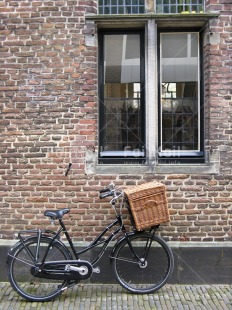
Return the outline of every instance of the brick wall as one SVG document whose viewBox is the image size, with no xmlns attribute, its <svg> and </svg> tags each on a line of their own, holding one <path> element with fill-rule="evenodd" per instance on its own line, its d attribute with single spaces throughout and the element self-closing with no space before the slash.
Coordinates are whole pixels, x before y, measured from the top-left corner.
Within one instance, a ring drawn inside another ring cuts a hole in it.
<svg viewBox="0 0 232 310">
<path fill-rule="evenodd" d="M 163 235 L 171 240 L 194 241 L 218 241 L 231 240 L 232 213 L 231 209 L 232 197 L 231 192 L 232 188 L 231 115 L 232 64 L 231 53 L 232 47 L 231 0 L 214 0 L 206 1 L 207 10 L 220 12 L 219 18 L 211 21 L 206 29 L 205 56 L 205 105 L 206 117 L 205 126 L 206 144 L 209 152 L 220 152 L 220 172 L 216 174 L 173 174 L 109 175 L 86 174 L 85 164 L 88 152 L 97 150 L 97 130 L 98 120 L 97 97 L 97 32 L 93 23 L 85 21 L 85 14 L 96 12 L 96 3 L 92 1 L 78 1 L 60 0 L 52 1 L 6 0 L 0 3 L 1 16 L 0 33 L 0 173 L 0 239 L 12 239 L 16 230 L 32 228 L 41 224 L 49 227 L 49 221 L 42 216 L 45 208 L 55 208 L 70 207 L 72 215 L 67 221 L 76 240 L 90 240 L 113 215 L 107 204 L 99 200 L 97 190 L 113 181 L 120 187 L 155 179 L 162 181 L 167 185 L 171 218 L 171 224 L 162 225 L 160 230 Z M 67 178 L 64 174 L 70 161 L 74 164 Z"/>
</svg>

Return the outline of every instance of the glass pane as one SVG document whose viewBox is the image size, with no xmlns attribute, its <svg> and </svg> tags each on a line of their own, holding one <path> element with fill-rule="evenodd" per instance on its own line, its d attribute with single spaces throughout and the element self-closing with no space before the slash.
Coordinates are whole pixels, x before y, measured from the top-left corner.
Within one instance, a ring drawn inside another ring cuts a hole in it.
<svg viewBox="0 0 232 310">
<path fill-rule="evenodd" d="M 177 58 L 186 57 L 187 55 L 187 34 L 167 34 L 162 36 L 162 58 L 172 58 L 170 57 Z"/>
<path fill-rule="evenodd" d="M 163 13 L 170 13 L 170 9 L 169 5 L 164 5 L 163 8 Z"/>
<path fill-rule="evenodd" d="M 138 12 L 138 7 L 133 6 L 132 9 L 132 14 L 137 14 Z"/>
<path fill-rule="evenodd" d="M 117 152 L 122 151 L 130 152 L 141 151 L 142 153 L 143 145 L 141 134 L 141 101 L 140 60 L 141 56 L 140 51 L 140 34 L 116 34 L 114 35 L 105 35 L 104 38 L 104 124 L 103 128 L 104 134 L 103 145 L 101 145 L 101 153 L 107 152 L 111 152 L 109 156 L 117 156 Z"/>
<path fill-rule="evenodd" d="M 199 150 L 199 107 L 198 92 L 199 76 L 198 33 L 174 33 L 172 34 L 166 33 L 161 35 L 161 62 L 162 108 L 162 141 L 161 150 L 164 151 L 188 151 Z"/>
<path fill-rule="evenodd" d="M 198 57 L 198 35 L 196 34 L 192 34 L 191 37 L 191 57 Z"/>
<path fill-rule="evenodd" d="M 105 7 L 104 10 L 104 14 L 109 14 L 110 12 L 110 11 L 109 7 Z"/>
<path fill-rule="evenodd" d="M 176 13 L 176 7 L 174 6 L 170 6 L 170 13 Z"/>
<path fill-rule="evenodd" d="M 113 7 L 112 5 L 111 10 L 111 14 L 117 14 L 117 7 Z"/>
</svg>

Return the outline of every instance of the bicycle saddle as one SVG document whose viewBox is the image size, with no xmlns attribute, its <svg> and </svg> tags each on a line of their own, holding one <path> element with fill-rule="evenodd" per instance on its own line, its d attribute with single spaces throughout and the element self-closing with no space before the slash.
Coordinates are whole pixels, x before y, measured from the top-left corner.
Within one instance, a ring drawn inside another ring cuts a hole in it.
<svg viewBox="0 0 232 310">
<path fill-rule="evenodd" d="M 62 218 L 64 214 L 68 213 L 71 211 L 67 208 L 59 210 L 46 210 L 44 213 L 44 215 L 51 218 L 55 220 L 56 219 L 60 219 Z"/>
</svg>

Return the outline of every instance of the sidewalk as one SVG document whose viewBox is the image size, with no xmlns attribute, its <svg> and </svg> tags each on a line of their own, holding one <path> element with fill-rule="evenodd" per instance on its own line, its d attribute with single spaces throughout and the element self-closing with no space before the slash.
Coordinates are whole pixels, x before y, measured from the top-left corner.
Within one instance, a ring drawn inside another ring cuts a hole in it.
<svg viewBox="0 0 232 310">
<path fill-rule="evenodd" d="M 13 291 L 8 283 L 0 283 L 0 310 L 48 310 L 110 310 L 125 310 L 129 309 L 134 310 L 158 310 L 162 309 L 167 310 L 174 309 L 179 310 L 183 309 L 216 310 L 232 310 L 232 285 L 166 285 L 157 292 L 149 295 L 135 295 L 129 294 L 118 285 L 82 284 L 69 289 L 53 301 L 43 303 L 27 302 L 20 297 Z"/>
</svg>

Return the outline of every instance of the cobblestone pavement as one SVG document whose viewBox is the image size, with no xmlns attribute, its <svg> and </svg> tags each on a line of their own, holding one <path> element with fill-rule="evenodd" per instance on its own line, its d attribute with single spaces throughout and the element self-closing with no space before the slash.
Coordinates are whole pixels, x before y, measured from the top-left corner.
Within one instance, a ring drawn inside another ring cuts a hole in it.
<svg viewBox="0 0 232 310">
<path fill-rule="evenodd" d="M 134 310 L 145 310 L 174 309 L 178 310 L 185 309 L 197 309 L 201 310 L 205 309 L 210 310 L 218 309 L 223 310 L 232 310 L 232 285 L 166 285 L 157 292 L 153 294 L 145 295 L 138 295 L 130 294 L 117 285 L 104 285 L 82 284 L 69 289 L 53 301 L 43 303 L 39 302 L 27 302 L 17 295 L 12 289 L 8 283 L 0 283 L 0 310 L 45 310 L 49 309 L 56 310 L 103 310 L 107 309 L 118 310 L 125 310 L 129 309 Z"/>
</svg>

